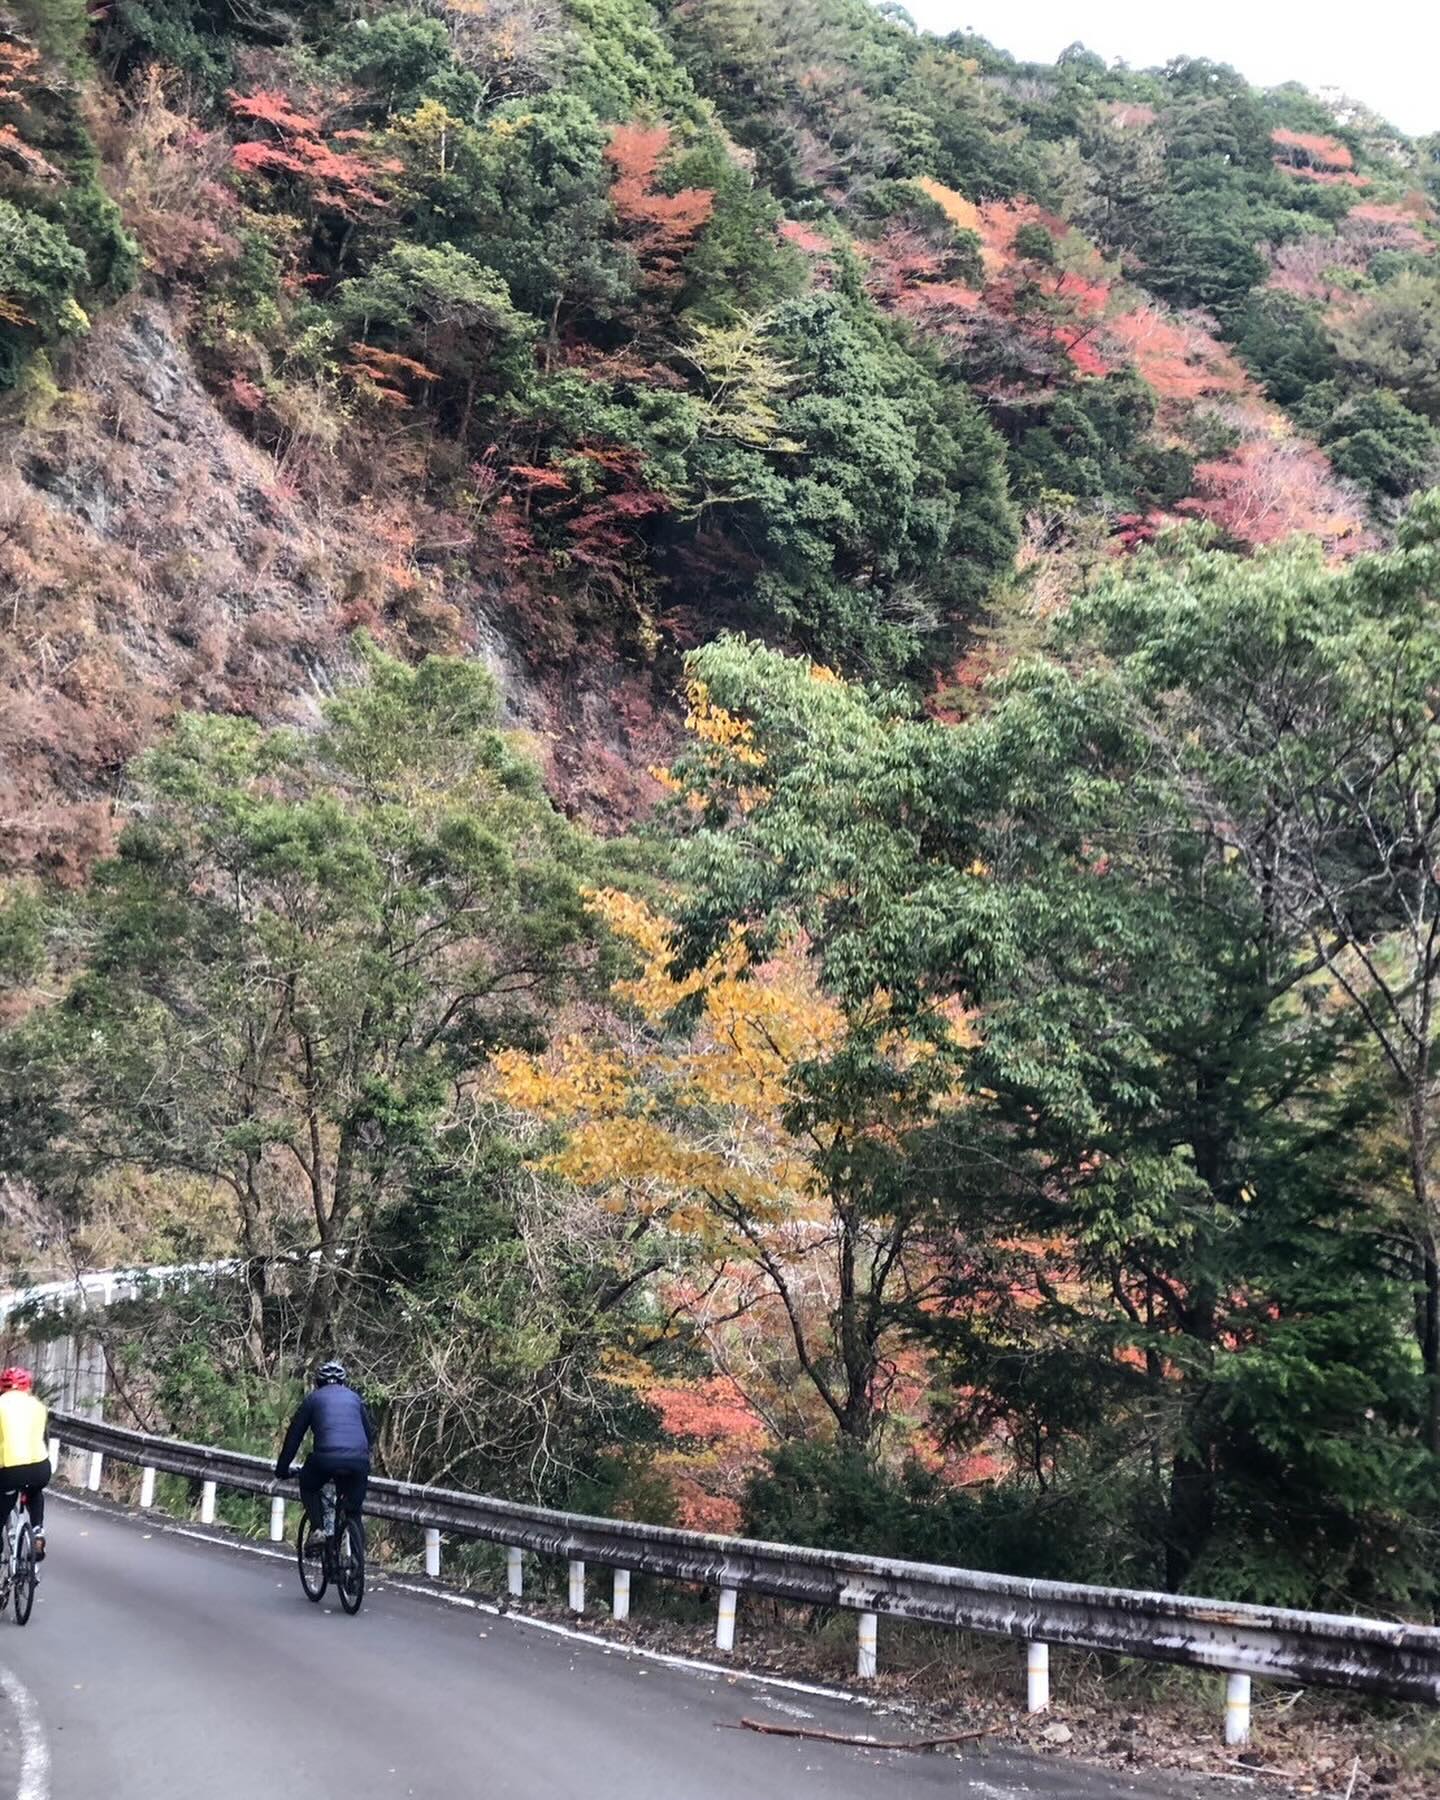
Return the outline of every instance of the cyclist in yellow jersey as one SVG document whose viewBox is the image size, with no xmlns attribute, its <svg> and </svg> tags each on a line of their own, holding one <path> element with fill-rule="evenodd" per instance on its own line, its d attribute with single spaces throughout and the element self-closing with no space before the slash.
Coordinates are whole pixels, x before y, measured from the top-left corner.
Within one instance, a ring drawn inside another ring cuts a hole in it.
<svg viewBox="0 0 1440 1800">
<path fill-rule="evenodd" d="M 37 1562 L 45 1556 L 44 1515 L 44 1489 L 52 1475 L 47 1438 L 48 1414 L 46 1407 L 32 1392 L 33 1381 L 29 1370 L 13 1366 L 0 1372 L 0 1531 L 9 1518 L 20 1490 L 27 1492 Z"/>
</svg>

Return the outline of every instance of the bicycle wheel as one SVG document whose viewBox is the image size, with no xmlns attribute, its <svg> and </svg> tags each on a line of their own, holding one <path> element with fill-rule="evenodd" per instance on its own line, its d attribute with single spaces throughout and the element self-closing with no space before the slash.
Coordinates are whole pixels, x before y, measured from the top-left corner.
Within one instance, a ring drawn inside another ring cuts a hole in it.
<svg viewBox="0 0 1440 1800">
<path fill-rule="evenodd" d="M 21 1627 L 28 1622 L 33 1608 L 36 1586 L 36 1563 L 32 1528 L 28 1520 L 21 1525 L 16 1546 L 13 1596 L 16 1622 Z"/>
<path fill-rule="evenodd" d="M 363 1534 L 358 1520 L 346 1514 L 340 1526 L 335 1547 L 335 1572 L 337 1589 L 342 1607 L 346 1613 L 352 1616 L 359 1612 L 363 1599 L 365 1576 Z"/>
<path fill-rule="evenodd" d="M 325 1541 L 322 1535 L 313 1529 L 307 1513 L 302 1519 L 297 1539 L 297 1558 L 302 1587 L 308 1599 L 318 1604 L 325 1592 L 328 1584 L 328 1559 L 324 1553 Z"/>
</svg>

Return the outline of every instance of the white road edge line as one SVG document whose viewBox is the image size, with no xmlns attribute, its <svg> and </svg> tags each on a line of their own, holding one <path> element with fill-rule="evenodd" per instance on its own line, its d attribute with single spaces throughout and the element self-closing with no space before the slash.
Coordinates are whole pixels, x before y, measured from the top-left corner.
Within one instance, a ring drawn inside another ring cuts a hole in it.
<svg viewBox="0 0 1440 1800">
<path fill-rule="evenodd" d="M 39 1706 L 23 1682 L 7 1667 L 0 1665 L 0 1691 L 15 1713 L 19 1729 L 21 1766 L 15 1800 L 50 1800 L 50 1751 L 44 1733 Z"/>
<path fill-rule="evenodd" d="M 869 1710 L 884 1710 L 902 1717 L 909 1709 L 896 1703 L 827 1686 L 714 1663 L 613 1640 L 487 1602 L 465 1594 L 427 1587 L 385 1574 L 375 1584 L 427 1600 L 474 1611 L 593 1648 L 694 1673 L 774 1688 L 816 1698 L 838 1701 Z M 54 1500 L 130 1525 L 142 1523 L 162 1533 L 294 1564 L 294 1553 L 186 1527 L 151 1514 L 142 1518 L 53 1487 L 47 1489 L 47 1503 Z"/>
</svg>

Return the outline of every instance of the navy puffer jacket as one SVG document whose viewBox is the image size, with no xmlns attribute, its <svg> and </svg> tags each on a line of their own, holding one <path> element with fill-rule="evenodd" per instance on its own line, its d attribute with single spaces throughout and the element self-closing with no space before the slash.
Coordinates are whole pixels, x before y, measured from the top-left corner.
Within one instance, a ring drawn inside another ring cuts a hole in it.
<svg viewBox="0 0 1440 1800">
<path fill-rule="evenodd" d="M 331 1383 L 315 1388 L 300 1405 L 288 1429 L 276 1467 L 277 1479 L 287 1479 L 294 1459 L 307 1432 L 313 1435 L 311 1455 L 325 1462 L 368 1467 L 375 1430 L 369 1411 L 359 1393 L 342 1383 Z"/>
</svg>

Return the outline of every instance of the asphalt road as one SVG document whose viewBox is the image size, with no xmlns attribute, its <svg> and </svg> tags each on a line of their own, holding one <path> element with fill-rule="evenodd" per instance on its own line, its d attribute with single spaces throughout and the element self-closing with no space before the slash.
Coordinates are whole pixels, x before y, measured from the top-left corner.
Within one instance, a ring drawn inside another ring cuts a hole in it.
<svg viewBox="0 0 1440 1800">
<path fill-rule="evenodd" d="M 907 1736 L 905 1722 L 831 1700 L 642 1660 L 376 1583 L 358 1619 L 303 1599 L 292 1562 L 176 1535 L 151 1522 L 84 1509 L 56 1498 L 36 1614 L 24 1630 L 0 1620 L 0 1800 L 256 1800 L 292 1795 L 331 1800 L 767 1800 L 923 1800 L 930 1795 L 969 1800 L 1094 1800 L 1122 1794 L 1169 1800 L 1198 1790 L 1160 1780 L 1137 1786 L 1126 1777 L 1050 1758 L 1016 1758 L 983 1748 L 960 1756 L 857 1749 L 722 1729 L 746 1715 L 849 1732 Z"/>
</svg>

